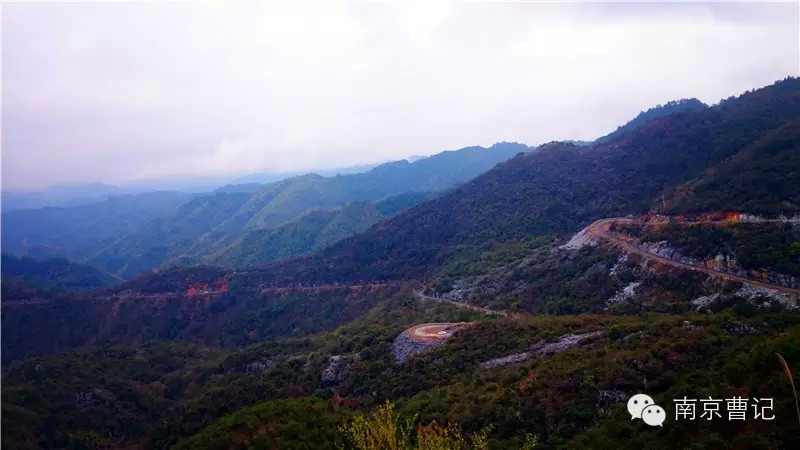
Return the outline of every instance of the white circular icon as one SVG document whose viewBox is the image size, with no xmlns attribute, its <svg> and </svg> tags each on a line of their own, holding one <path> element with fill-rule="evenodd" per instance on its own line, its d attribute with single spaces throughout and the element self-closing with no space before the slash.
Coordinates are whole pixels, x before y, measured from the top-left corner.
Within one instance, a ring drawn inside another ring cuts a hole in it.
<svg viewBox="0 0 800 450">
<path fill-rule="evenodd" d="M 628 412 L 631 414 L 631 420 L 638 418 L 642 418 L 642 413 L 643 409 L 649 406 L 654 405 L 654 401 L 650 396 L 643 394 L 636 394 L 629 399 L 627 405 Z"/>
<path fill-rule="evenodd" d="M 663 426 L 666 416 L 665 410 L 661 407 L 657 405 L 651 405 L 644 408 L 641 413 L 641 417 L 645 423 L 651 426 Z"/>
</svg>

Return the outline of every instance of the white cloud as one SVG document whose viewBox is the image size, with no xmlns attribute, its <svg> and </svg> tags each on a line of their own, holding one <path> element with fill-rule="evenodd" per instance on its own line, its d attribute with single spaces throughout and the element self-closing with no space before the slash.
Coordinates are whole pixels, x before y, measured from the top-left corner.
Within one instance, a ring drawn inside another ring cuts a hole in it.
<svg viewBox="0 0 800 450">
<path fill-rule="evenodd" d="M 645 108 L 671 99 L 695 96 L 708 103 L 798 73 L 798 4 L 680 4 L 462 3 L 417 1 L 392 3 L 295 2 L 127 4 L 5 4 L 3 12 L 3 187 L 34 187 L 66 181 L 91 180 L 110 182 L 153 176 L 213 174 L 267 170 L 299 170 L 369 162 L 505 140 L 536 144 L 555 139 L 590 139 L 611 130 Z"/>
</svg>

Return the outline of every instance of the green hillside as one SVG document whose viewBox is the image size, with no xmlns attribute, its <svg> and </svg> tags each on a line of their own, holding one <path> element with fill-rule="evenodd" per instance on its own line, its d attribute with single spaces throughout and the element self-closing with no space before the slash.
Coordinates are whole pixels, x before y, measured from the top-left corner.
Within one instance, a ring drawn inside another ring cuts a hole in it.
<svg viewBox="0 0 800 450">
<path fill-rule="evenodd" d="M 392 340 L 404 327 L 424 320 L 457 320 L 455 312 L 443 306 L 433 311 L 418 304 L 388 304 L 335 331 L 298 339 L 277 339 L 230 351 L 178 343 L 154 343 L 132 347 L 100 347 L 29 360 L 4 370 L 3 394 L 4 445 L 17 449 L 122 446 L 149 448 L 236 448 L 262 445 L 289 448 L 333 448 L 348 441 L 339 427 L 357 414 L 367 414 L 388 399 L 395 403 L 399 417 L 416 425 L 457 424 L 465 434 L 478 433 L 488 425 L 489 448 L 520 448 L 525 434 L 536 435 L 545 448 L 647 448 L 724 447 L 732 444 L 761 448 L 777 442 L 790 449 L 799 444 L 791 388 L 774 353 L 783 354 L 796 374 L 800 367 L 800 342 L 797 315 L 763 314 L 751 318 L 734 315 L 589 315 L 566 317 L 525 317 L 515 321 L 483 320 L 444 345 L 397 366 L 392 359 Z M 673 398 L 729 398 L 740 393 L 747 388 L 750 397 L 774 398 L 775 420 L 718 421 L 674 421 L 672 414 L 663 428 L 647 426 L 631 419 L 624 402 L 632 393 L 646 392 L 671 412 Z M 525 350 L 569 333 L 584 334 L 601 331 L 594 341 L 519 364 L 484 367 L 483 362 Z M 333 355 L 342 355 L 353 361 L 332 386 L 323 384 L 322 375 Z M 754 334 L 734 334 L 730 325 L 745 323 L 759 331 Z"/>
<path fill-rule="evenodd" d="M 313 211 L 335 208 L 354 202 L 374 202 L 409 192 L 437 192 L 466 181 L 517 154 L 532 149 L 516 143 L 499 143 L 489 148 L 473 147 L 444 152 L 411 163 L 404 160 L 383 164 L 363 173 L 325 177 L 314 174 L 303 175 L 264 185 L 256 190 L 252 184 L 240 189 L 227 187 L 212 193 L 191 196 L 169 193 L 155 193 L 115 198 L 104 202 L 72 208 L 49 208 L 3 213 L 3 251 L 37 257 L 64 257 L 91 265 L 124 278 L 181 260 L 198 261 L 219 253 L 250 230 L 279 227 Z M 291 256 L 307 251 L 305 245 L 290 243 L 291 248 L 281 249 L 280 253 Z M 348 235 L 345 229 L 336 233 L 334 226 L 321 242 L 330 242 L 334 237 Z M 361 224 L 354 224 L 350 229 L 360 231 L 375 222 L 374 217 Z"/>
<path fill-rule="evenodd" d="M 597 219 L 646 212 L 661 196 L 769 135 L 800 115 L 800 79 L 791 78 L 722 102 L 711 108 L 668 116 L 649 122 L 606 143 L 587 147 L 553 143 L 542 146 L 535 152 L 518 156 L 437 198 L 419 205 L 354 237 L 331 246 L 310 259 L 275 264 L 257 276 L 278 283 L 291 280 L 344 281 L 355 279 L 418 278 L 428 275 L 432 269 L 445 263 L 456 253 L 489 243 L 556 233 L 573 232 Z M 778 173 L 788 181 L 794 176 L 790 165 L 776 165 L 771 172 L 755 173 L 764 182 Z M 761 197 L 756 190 L 750 194 L 753 202 L 774 202 L 774 197 Z M 774 192 L 779 195 L 792 195 L 795 185 Z M 738 202 L 728 205 L 724 209 L 740 209 Z M 781 147 L 789 149 L 781 155 L 792 155 L 795 147 Z M 778 201 L 793 201 L 787 197 Z"/>
<path fill-rule="evenodd" d="M 137 230 L 150 220 L 165 215 L 187 200 L 188 195 L 175 192 L 156 192 L 115 197 L 102 202 L 67 208 L 47 208 L 6 212 L 2 213 L 2 246 L 4 252 L 40 258 L 63 257 L 76 261 L 83 261 L 92 254 L 122 236 Z"/>
<path fill-rule="evenodd" d="M 312 211 L 328 209 L 359 201 L 376 201 L 407 192 L 432 192 L 442 190 L 469 179 L 518 153 L 530 150 L 526 146 L 514 143 L 501 143 L 488 148 L 474 147 L 443 153 L 412 163 L 401 161 L 381 165 L 365 173 L 327 177 L 311 174 L 296 177 L 269 184 L 254 193 L 237 192 L 233 193 L 221 192 L 198 197 L 176 209 L 168 215 L 151 221 L 92 256 L 87 262 L 126 278 L 147 270 L 169 264 L 174 260 L 207 260 L 206 256 L 216 254 L 240 238 L 247 239 L 245 233 L 249 230 L 280 227 Z M 283 227 L 280 239 L 287 243 L 288 247 L 273 246 L 278 257 L 297 255 L 314 248 L 285 235 L 292 232 Z M 373 218 L 351 228 L 359 231 L 377 221 Z M 264 254 L 273 254 L 273 249 L 265 249 Z M 338 235 L 342 237 L 352 234 L 342 231 Z M 251 260 L 259 261 L 257 256 Z"/>
<path fill-rule="evenodd" d="M 800 119 L 794 119 L 772 131 L 719 164 L 708 169 L 695 179 L 677 187 L 666 196 L 667 211 L 673 213 L 691 213 L 726 210 L 732 210 L 771 215 L 782 214 L 792 215 L 800 212 Z"/>
<path fill-rule="evenodd" d="M 4 253 L 2 262 L 3 290 L 3 301 L 10 300 L 19 300 L 42 295 L 41 290 L 63 290 L 70 291 L 94 289 L 121 282 L 122 280 L 94 268 L 70 262 L 65 259 L 51 259 L 39 261 L 31 258 L 19 258 Z"/>
<path fill-rule="evenodd" d="M 666 104 L 657 106 L 641 112 L 633 119 L 618 128 L 613 132 L 594 141 L 595 144 L 601 144 L 615 139 L 625 133 L 629 132 L 642 125 L 648 122 L 665 116 L 694 111 L 699 111 L 709 107 L 697 99 L 694 98 L 690 99 L 684 99 L 667 102 Z"/>
<path fill-rule="evenodd" d="M 378 222 L 420 202 L 432 195 L 423 193 L 409 193 L 376 202 L 356 202 L 330 210 L 313 211 L 289 223 L 272 228 L 249 230 L 233 243 L 216 254 L 191 261 L 231 268 L 239 268 L 262 265 L 276 260 L 285 259 L 320 250 L 346 238 L 361 232 Z"/>
</svg>

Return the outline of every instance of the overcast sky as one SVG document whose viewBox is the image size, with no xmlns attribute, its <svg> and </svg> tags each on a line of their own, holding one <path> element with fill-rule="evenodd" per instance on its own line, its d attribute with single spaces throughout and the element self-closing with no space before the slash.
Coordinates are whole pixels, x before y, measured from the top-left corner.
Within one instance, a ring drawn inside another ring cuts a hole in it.
<svg viewBox="0 0 800 450">
<path fill-rule="evenodd" d="M 429 0 L 402 4 L 266 2 L 148 4 L 144 3 L 2 4 L 2 171 L 4 188 L 29 189 L 70 181 L 120 182 L 154 177 L 297 170 L 348 166 L 507 140 L 534 145 L 553 140 L 592 139 L 613 130 L 645 108 L 674 99 L 694 96 L 709 104 L 800 72 L 798 3 L 633 4 L 527 3 L 439 3 Z"/>
</svg>

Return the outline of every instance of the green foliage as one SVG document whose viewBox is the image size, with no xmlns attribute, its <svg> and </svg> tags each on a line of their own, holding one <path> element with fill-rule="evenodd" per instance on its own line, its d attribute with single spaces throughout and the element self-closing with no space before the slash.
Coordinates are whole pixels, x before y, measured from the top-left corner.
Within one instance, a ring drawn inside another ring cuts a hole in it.
<svg viewBox="0 0 800 450">
<path fill-rule="evenodd" d="M 178 340 L 222 347 L 237 347 L 280 336 L 301 336 L 333 329 L 357 318 L 381 302 L 397 295 L 410 297 L 410 287 L 369 285 L 360 287 L 303 288 L 261 292 L 257 289 L 232 286 L 226 293 L 184 296 L 183 293 L 157 294 L 147 297 L 130 297 L 125 294 L 102 296 L 93 301 L 76 296 L 3 308 L 3 361 L 56 352 L 89 344 L 130 344 L 152 340 Z M 195 268 L 185 270 L 198 283 L 215 283 L 214 270 L 205 271 Z M 158 289 L 173 282 L 167 277 L 158 283 L 145 285 L 142 289 Z"/>
<path fill-rule="evenodd" d="M 767 134 L 757 141 L 743 148 L 739 152 L 708 170 L 698 177 L 674 189 L 667 197 L 667 208 L 669 212 L 676 213 L 708 212 L 724 210 L 731 210 L 772 215 L 783 214 L 797 214 L 800 209 L 800 119 L 794 119 Z M 661 208 L 660 202 L 654 202 L 655 208 Z"/>
<path fill-rule="evenodd" d="M 166 448 L 181 439 L 180 448 L 280 447 L 303 448 L 346 442 L 338 427 L 350 422 L 354 410 L 368 411 L 388 400 L 397 404 L 394 414 L 401 422 L 416 416 L 424 428 L 412 427 L 411 445 L 419 445 L 419 429 L 431 431 L 427 443 L 460 440 L 469 448 L 486 448 L 519 448 L 532 441 L 550 447 L 585 447 L 586 441 L 619 446 L 635 432 L 647 440 L 650 431 L 636 431 L 625 413 L 624 397 L 644 390 L 665 403 L 677 395 L 720 396 L 748 387 L 752 396 L 775 397 L 777 418 L 774 424 L 742 424 L 743 428 L 720 429 L 701 424 L 665 441 L 681 446 L 697 434 L 718 436 L 719 442 L 758 445 L 762 435 L 788 446 L 794 442 L 789 425 L 797 426 L 791 388 L 774 352 L 784 355 L 794 374 L 800 369 L 800 322 L 796 314 L 761 314 L 746 321 L 758 330 L 753 336 L 727 333 L 728 324 L 742 320 L 727 313 L 716 315 L 679 315 L 526 317 L 488 320 L 461 331 L 454 339 L 397 367 L 392 360 L 391 342 L 401 329 L 424 320 L 452 320 L 444 309 L 426 317 L 424 306 L 399 300 L 393 305 L 386 304 L 336 331 L 303 338 L 272 341 L 231 352 L 174 344 L 149 344 L 135 348 L 110 347 L 30 360 L 5 367 L 3 375 L 4 444 L 6 448 L 69 447 L 135 443 L 151 448 Z M 613 329 L 617 334 L 515 365 L 483 369 L 481 361 L 522 351 L 549 336 Z M 326 395 L 321 395 L 320 376 L 331 354 L 358 356 L 347 376 Z M 610 400 L 600 392 L 620 392 L 623 400 Z M 682 326 L 688 319 L 696 328 Z"/>
<path fill-rule="evenodd" d="M 342 432 L 353 447 L 359 450 L 403 450 L 409 448 L 413 426 L 413 419 L 399 419 L 394 411 L 394 406 L 388 402 L 378 408 L 368 416 L 358 415 L 349 422 L 341 427 Z"/>
<path fill-rule="evenodd" d="M 529 147 L 515 143 L 498 143 L 490 148 L 472 147 L 442 153 L 411 163 L 404 160 L 380 165 L 364 173 L 326 177 L 310 174 L 266 184 L 258 190 L 223 189 L 210 193 L 189 196 L 175 193 L 151 193 L 114 198 L 104 202 L 67 208 L 14 211 L 3 214 L 3 249 L 8 252 L 51 257 L 56 256 L 87 263 L 123 278 L 129 278 L 146 270 L 202 262 L 226 248 L 250 230 L 280 227 L 312 211 L 336 208 L 352 202 L 380 202 L 373 212 L 351 223 L 332 221 L 330 227 L 308 244 L 288 239 L 289 249 L 279 253 L 280 257 L 294 256 L 323 246 L 368 227 L 378 220 L 414 203 L 414 195 L 392 200 L 388 198 L 406 193 L 439 191 L 465 181 L 520 152 L 528 151 Z M 266 259 L 251 262 L 264 262 L 274 259 L 275 255 L 268 253 Z"/>
<path fill-rule="evenodd" d="M 273 261 L 293 257 L 325 248 L 345 238 L 365 230 L 382 219 L 397 213 L 427 198 L 431 194 L 417 193 L 407 193 L 374 203 L 366 202 L 355 202 L 336 209 L 310 212 L 291 222 L 274 228 L 248 230 L 241 238 L 222 250 L 202 259 L 209 263 L 225 267 L 243 267 L 260 265 Z"/>
<path fill-rule="evenodd" d="M 102 249 L 120 237 L 137 230 L 152 219 L 167 214 L 177 206 L 187 200 L 186 195 L 175 192 L 155 192 L 133 195 L 127 195 L 110 198 L 106 201 L 66 208 L 46 208 L 31 210 L 19 210 L 2 213 L 2 242 L 3 252 L 23 255 L 41 259 L 60 257 L 82 262 L 92 254 Z"/>
<path fill-rule="evenodd" d="M 800 444 L 791 385 L 787 382 L 783 367 L 775 356 L 776 351 L 787 356 L 787 361 L 793 361 L 793 372 L 800 368 L 800 328 L 795 327 L 788 333 L 731 346 L 712 358 L 698 370 L 684 372 L 672 383 L 649 389 L 657 404 L 667 405 L 667 421 L 663 428 L 643 428 L 627 414 L 623 407 L 616 409 L 610 418 L 576 436 L 567 445 L 574 448 L 592 447 L 610 449 L 624 447 L 637 448 L 645 444 L 648 448 L 707 448 L 730 447 L 753 448 L 793 448 Z M 678 398 L 729 398 L 736 395 L 753 398 L 773 398 L 775 421 L 752 419 L 752 411 L 748 411 L 748 421 L 726 421 L 726 412 L 723 407 L 721 420 L 674 420 L 672 401 Z"/>
<path fill-rule="evenodd" d="M 495 245 L 481 252 L 465 252 L 454 257 L 432 280 L 431 287 L 441 294 L 452 289 L 453 281 L 466 278 L 480 280 L 477 292 L 464 299 L 472 303 L 498 309 L 512 309 L 519 312 L 562 314 L 603 311 L 605 301 L 619 289 L 618 281 L 608 276 L 608 272 L 618 259 L 618 254 L 613 250 L 603 247 L 587 247 L 572 255 L 562 251 L 556 251 L 557 239 L 553 236 L 542 236 L 528 241 L 514 241 Z"/>
<path fill-rule="evenodd" d="M 332 398 L 330 390 L 320 388 L 320 374 L 327 365 L 327 356 L 333 354 L 359 354 L 356 377 L 343 381 L 336 391 L 352 393 L 357 388 L 374 389 L 377 379 L 393 367 L 390 341 L 405 328 L 425 320 L 453 321 L 458 311 L 452 306 L 440 305 L 431 310 L 407 297 L 392 298 L 337 331 L 302 338 L 268 341 L 235 351 L 225 351 L 175 343 L 154 343 L 128 347 L 110 346 L 4 364 L 3 383 L 4 442 L 11 448 L 30 448 L 23 443 L 31 441 L 34 448 L 39 438 L 45 447 L 77 446 L 98 437 L 103 438 L 89 446 L 101 446 L 130 439 L 152 449 L 172 445 L 178 438 L 191 436 L 207 427 L 218 430 L 206 432 L 206 436 L 219 435 L 222 442 L 241 424 L 253 422 L 252 415 L 264 416 L 260 411 L 274 411 L 273 405 L 257 409 L 216 427 L 215 421 L 249 406 L 278 399 L 316 395 Z M 304 402 L 275 405 L 302 411 Z M 281 422 L 282 430 L 297 429 L 292 420 Z M 318 421 L 339 420 L 325 413 Z M 325 431 L 338 434 L 335 424 Z M 317 421 L 312 416 L 298 420 Z M 290 436 L 280 432 L 285 440 Z"/>
<path fill-rule="evenodd" d="M 110 285 L 122 281 L 119 279 L 94 268 L 71 262 L 65 259 L 52 259 L 40 261 L 25 257 L 19 258 L 6 254 L 2 254 L 3 300 L 26 299 L 25 292 L 15 292 L 11 289 L 15 286 L 19 288 L 20 284 L 14 285 L 15 281 L 23 284 L 32 285 L 39 289 L 50 290 L 87 290 Z"/>
<path fill-rule="evenodd" d="M 157 344 L 131 348 L 109 347 L 44 359 L 34 359 L 5 368 L 3 376 L 3 448 L 80 448 L 109 446 L 133 434 L 140 437 L 153 435 L 158 425 L 158 419 L 177 393 L 176 387 L 196 370 L 195 366 L 199 361 L 219 362 L 220 352 L 178 344 Z"/>
<path fill-rule="evenodd" d="M 595 144 L 605 143 L 614 140 L 623 134 L 628 132 L 649 122 L 667 116 L 687 112 L 700 111 L 709 107 L 694 97 L 691 99 L 683 99 L 675 101 L 670 101 L 663 105 L 658 105 L 645 111 L 640 112 L 636 117 L 625 124 L 619 127 L 613 132 L 594 141 Z"/>
<path fill-rule="evenodd" d="M 752 224 L 744 223 L 724 226 L 714 225 L 684 226 L 670 225 L 651 231 L 644 236 L 644 241 L 667 241 L 685 255 L 705 260 L 715 257 L 719 254 L 734 257 L 741 268 L 752 270 L 766 269 L 779 273 L 800 277 L 800 253 L 795 253 L 795 248 L 800 248 L 800 232 L 789 224 L 772 223 Z"/>
<path fill-rule="evenodd" d="M 491 427 L 487 427 L 469 437 L 463 435 L 459 426 L 452 424 L 441 426 L 434 422 L 428 425 L 419 425 L 414 436 L 413 424 L 414 418 L 401 419 L 396 413 L 393 405 L 387 401 L 367 416 L 358 415 L 340 429 L 353 448 L 360 450 L 403 450 L 411 448 L 421 450 L 488 450 L 488 437 Z M 531 438 L 528 442 L 533 441 L 535 446 L 535 438 Z"/>
<path fill-rule="evenodd" d="M 337 411 L 327 402 L 311 397 L 279 400 L 262 403 L 249 407 L 227 416 L 190 438 L 180 442 L 174 448 L 175 450 L 244 448 L 257 449 L 291 448 L 296 449 L 331 449 L 340 448 L 344 441 L 339 434 L 338 430 L 349 415 L 343 411 Z"/>
</svg>

